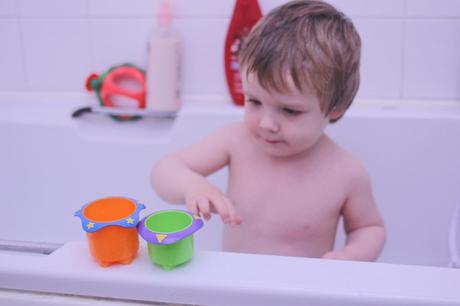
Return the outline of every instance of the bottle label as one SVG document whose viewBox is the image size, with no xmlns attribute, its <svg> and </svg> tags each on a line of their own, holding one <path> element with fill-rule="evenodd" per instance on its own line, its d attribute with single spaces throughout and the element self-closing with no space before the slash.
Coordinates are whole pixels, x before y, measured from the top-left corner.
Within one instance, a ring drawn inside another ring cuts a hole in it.
<svg viewBox="0 0 460 306">
<path fill-rule="evenodd" d="M 236 94 L 243 94 L 242 82 L 240 73 L 239 54 L 244 40 L 249 33 L 249 28 L 245 27 L 242 32 L 242 35 L 235 35 L 232 41 L 230 48 L 230 69 L 232 74 L 233 82 L 233 88 Z"/>
<path fill-rule="evenodd" d="M 234 86 L 234 91 L 239 94 L 243 93 L 242 92 L 242 83 L 240 73 L 240 67 L 238 57 L 239 52 L 241 48 L 242 41 L 242 37 L 236 36 L 233 40 L 231 45 L 230 52 L 230 69 L 232 74 Z"/>
</svg>

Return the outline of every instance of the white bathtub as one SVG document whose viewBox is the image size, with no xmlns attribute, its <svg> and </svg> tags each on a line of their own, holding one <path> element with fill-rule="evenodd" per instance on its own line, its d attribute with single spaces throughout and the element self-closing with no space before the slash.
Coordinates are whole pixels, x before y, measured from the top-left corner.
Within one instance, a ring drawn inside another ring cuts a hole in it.
<svg viewBox="0 0 460 306">
<path fill-rule="evenodd" d="M 362 159 L 373 180 L 375 195 L 386 222 L 388 241 L 379 263 L 366 263 L 226 253 L 219 252 L 221 223 L 216 217 L 195 235 L 197 253 L 193 261 L 180 269 L 166 272 L 151 265 L 143 248 L 134 264 L 101 269 L 89 257 L 79 220 L 72 215 L 84 204 L 100 197 L 115 195 L 137 198 L 148 207 L 143 214 L 172 207 L 159 199 L 150 188 L 148 177 L 151 164 L 167 152 L 197 140 L 216 127 L 242 118 L 241 110 L 229 107 L 184 108 L 175 120 L 146 120 L 120 124 L 104 116 L 88 115 L 76 120 L 70 118 L 70 113 L 83 102 L 78 100 L 65 103 L 46 102 L 34 103 L 4 101 L 0 103 L 0 181 L 2 200 L 0 239 L 4 249 L 13 244 L 23 250 L 29 249 L 40 250 L 60 248 L 48 255 L 19 251 L 0 251 L 0 303 L 38 305 L 56 300 L 67 305 L 103 303 L 115 299 L 130 305 L 145 301 L 208 305 L 460 305 L 460 270 L 449 268 L 448 236 L 450 219 L 455 206 L 460 200 L 460 108 L 450 105 L 436 107 L 414 103 L 397 107 L 390 101 L 365 105 L 357 103 L 342 121 L 328 128 L 330 135 Z M 225 189 L 225 170 L 209 178 Z M 343 234 L 338 232 L 337 246 L 343 243 Z"/>
</svg>

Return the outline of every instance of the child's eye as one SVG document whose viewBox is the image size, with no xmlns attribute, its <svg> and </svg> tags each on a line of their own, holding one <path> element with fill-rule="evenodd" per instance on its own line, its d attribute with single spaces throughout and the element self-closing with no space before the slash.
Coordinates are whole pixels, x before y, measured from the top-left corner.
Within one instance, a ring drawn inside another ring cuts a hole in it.
<svg viewBox="0 0 460 306">
<path fill-rule="evenodd" d="M 254 106 L 260 106 L 261 104 L 261 102 L 257 100 L 253 99 L 247 99 L 246 102 Z"/>
<path fill-rule="evenodd" d="M 298 115 L 302 113 L 301 111 L 292 109 L 290 108 L 283 108 L 282 110 L 285 114 L 295 116 L 293 115 Z"/>
</svg>

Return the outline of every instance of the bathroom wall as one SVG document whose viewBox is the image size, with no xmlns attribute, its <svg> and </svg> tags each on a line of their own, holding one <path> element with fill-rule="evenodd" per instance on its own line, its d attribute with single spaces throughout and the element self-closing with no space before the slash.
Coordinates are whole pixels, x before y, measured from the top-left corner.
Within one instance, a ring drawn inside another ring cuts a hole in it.
<svg viewBox="0 0 460 306">
<path fill-rule="evenodd" d="M 113 65 L 128 62 L 144 67 L 147 59 L 146 43 L 160 0 L 0 0 L 0 94 L 9 93 L 60 92 L 83 93 L 85 77 L 92 72 L 102 72 Z M 359 92 L 361 98 L 460 100 L 460 0 L 329 0 L 352 17 L 362 37 L 363 43 L 362 68 L 362 85 Z M 182 92 L 184 96 L 206 95 L 226 100 L 227 92 L 223 70 L 223 46 L 226 31 L 235 0 L 174 0 L 174 24 L 184 37 Z M 259 0 L 263 11 L 267 12 L 270 8 L 287 1 L 281 0 Z"/>
</svg>

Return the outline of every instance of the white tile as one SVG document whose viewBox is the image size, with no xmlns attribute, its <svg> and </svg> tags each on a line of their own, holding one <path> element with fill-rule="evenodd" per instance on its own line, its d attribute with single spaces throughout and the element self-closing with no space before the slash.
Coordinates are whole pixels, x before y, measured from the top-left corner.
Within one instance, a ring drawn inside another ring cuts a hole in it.
<svg viewBox="0 0 460 306">
<path fill-rule="evenodd" d="M 259 4 L 261 8 L 263 14 L 266 14 L 276 7 L 277 7 L 288 2 L 287 0 L 267 0 L 263 1 L 259 1 Z"/>
<path fill-rule="evenodd" d="M 83 90 L 85 78 L 90 71 L 89 38 L 89 32 L 88 21 L 85 19 L 22 19 L 22 29 L 24 42 L 25 58 L 28 86 L 32 90 Z"/>
<path fill-rule="evenodd" d="M 172 7 L 174 10 L 174 15 L 180 17 L 229 17 L 232 15 L 236 1 L 228 0 L 192 0 L 194 1 L 186 0 L 175 0 Z"/>
<path fill-rule="evenodd" d="M 223 19 L 178 18 L 173 20 L 174 26 L 181 36 L 183 40 L 181 87 L 182 94 L 227 94 L 224 71 L 223 50 L 225 35 L 229 20 Z M 100 73 L 112 66 L 128 62 L 146 68 L 147 54 L 146 48 L 148 36 L 152 28 L 150 18 L 135 19 L 106 19 L 94 18 L 91 23 L 94 55 L 93 59 L 95 72 Z"/>
<path fill-rule="evenodd" d="M 460 17 L 460 0 L 407 0 L 406 8 L 407 16 L 412 17 Z"/>
<path fill-rule="evenodd" d="M 327 2 L 351 17 L 400 17 L 404 16 L 404 0 L 388 0 L 384 1 L 368 0 L 328 0 Z M 263 13 L 266 14 L 272 9 L 289 1 L 286 0 L 267 0 L 263 1 L 259 1 L 262 8 Z"/>
<path fill-rule="evenodd" d="M 396 19 L 355 19 L 354 23 L 361 37 L 362 41 L 361 76 L 361 85 L 358 94 L 361 97 L 382 97 L 395 98 L 401 96 L 402 64 L 403 26 L 403 21 Z"/>
<path fill-rule="evenodd" d="M 18 0 L 20 5 L 20 12 L 21 16 L 26 17 L 47 17 L 51 16 L 58 17 L 83 17 L 88 15 L 88 5 L 87 0 Z"/>
<path fill-rule="evenodd" d="M 404 17 L 404 0 L 388 0 L 384 1 L 368 0 L 328 0 L 327 2 L 351 17 L 381 17 L 385 18 L 390 17 Z M 263 1 L 259 1 L 263 14 L 267 13 L 272 9 L 289 1 L 285 0 L 267 0 Z"/>
<path fill-rule="evenodd" d="M 17 2 L 16 0 L 0 0 L 0 16 L 4 17 L 7 16 L 13 17 L 17 16 L 18 11 Z"/>
<path fill-rule="evenodd" d="M 383 1 L 369 0 L 329 0 L 328 2 L 344 12 L 346 14 L 352 17 L 354 16 L 365 17 L 400 17 L 404 16 L 404 0 L 387 0 Z"/>
<path fill-rule="evenodd" d="M 182 89 L 183 94 L 200 94 L 221 95 L 229 93 L 226 86 L 224 68 L 224 47 L 225 35 L 228 27 L 229 19 L 181 19 L 176 22 L 184 38 Z"/>
<path fill-rule="evenodd" d="M 157 15 L 161 0 L 132 0 L 128 1 L 124 0 L 89 0 L 90 14 L 93 16 L 120 17 L 132 16 L 153 17 Z M 192 1 L 188 0 L 173 0 L 170 5 L 172 15 L 176 17 L 227 17 L 231 15 L 234 7 L 234 1 L 226 0 L 222 1 L 208 0 L 196 0 Z"/>
<path fill-rule="evenodd" d="M 6 90 L 21 89 L 25 87 L 25 78 L 21 44 L 20 37 L 19 23 L 17 19 L 13 18 L 7 19 L 0 19 L 0 41 L 2 42 L 2 46 L 0 49 L 0 72 L 0 90 Z"/>
<path fill-rule="evenodd" d="M 405 65 L 404 82 L 404 96 L 411 98 L 427 98 L 460 99 L 460 37 L 458 29 L 460 29 L 460 20 L 408 20 L 407 22 L 404 61 Z"/>
<path fill-rule="evenodd" d="M 153 17 L 158 10 L 160 1 L 158 0 L 93 0 L 89 0 L 89 12 L 91 16 L 99 17 L 103 16 L 108 17 L 125 17 L 129 16 L 134 17 L 134 16 Z"/>
<path fill-rule="evenodd" d="M 101 73 L 112 66 L 126 63 L 130 63 L 138 66 L 142 68 L 146 68 L 147 50 L 147 39 L 151 29 L 151 19 L 145 18 L 140 18 L 136 19 L 130 18 L 107 18 L 103 19 L 99 18 L 93 18 L 90 23 L 91 27 L 92 53 L 94 72 Z"/>
</svg>

